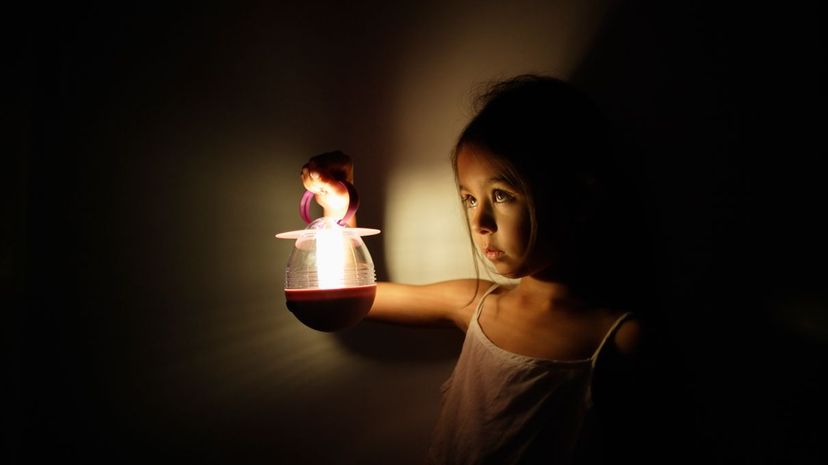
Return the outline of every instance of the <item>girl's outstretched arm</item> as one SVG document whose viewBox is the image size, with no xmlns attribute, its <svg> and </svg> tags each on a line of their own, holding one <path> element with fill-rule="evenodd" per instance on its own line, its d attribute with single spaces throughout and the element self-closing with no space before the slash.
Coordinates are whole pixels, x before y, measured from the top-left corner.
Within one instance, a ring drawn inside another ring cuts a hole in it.
<svg viewBox="0 0 828 465">
<path fill-rule="evenodd" d="M 465 332 L 479 297 L 491 286 L 491 282 L 472 279 L 446 281 L 427 285 L 407 285 L 383 282 L 378 284 L 376 298 L 367 318 L 388 323 L 422 326 L 456 326 Z M 348 207 L 349 201 L 347 191 L 338 181 L 345 181 L 353 183 L 353 165 L 349 156 L 338 150 L 314 156 L 302 168 L 300 178 L 305 188 L 315 194 L 316 201 L 323 207 L 325 216 L 339 217 L 343 216 Z M 349 220 L 348 226 L 356 227 L 356 216 Z"/>
<path fill-rule="evenodd" d="M 492 282 L 473 279 L 460 279 L 425 285 L 411 285 L 382 282 L 377 284 L 377 293 L 375 301 L 367 317 L 373 320 L 396 324 L 426 326 L 455 326 L 466 331 L 472 314 L 480 296 L 491 286 Z"/>
</svg>

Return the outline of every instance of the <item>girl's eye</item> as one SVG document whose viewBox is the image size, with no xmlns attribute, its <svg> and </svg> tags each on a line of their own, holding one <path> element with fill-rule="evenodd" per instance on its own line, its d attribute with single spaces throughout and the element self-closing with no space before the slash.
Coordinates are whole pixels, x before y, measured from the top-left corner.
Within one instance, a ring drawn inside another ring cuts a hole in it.
<svg viewBox="0 0 828 465">
<path fill-rule="evenodd" d="M 477 204 L 477 199 L 470 195 L 467 194 L 462 197 L 462 202 L 466 207 L 467 208 L 471 208 L 476 206 Z"/>
<path fill-rule="evenodd" d="M 496 189 L 493 193 L 493 198 L 496 203 L 503 203 L 511 201 L 515 197 L 503 190 Z"/>
</svg>

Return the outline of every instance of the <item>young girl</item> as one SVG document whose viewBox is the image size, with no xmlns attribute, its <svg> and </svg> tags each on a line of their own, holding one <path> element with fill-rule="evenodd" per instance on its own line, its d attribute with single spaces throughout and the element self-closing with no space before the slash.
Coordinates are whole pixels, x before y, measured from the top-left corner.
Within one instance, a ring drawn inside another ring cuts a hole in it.
<svg viewBox="0 0 828 465">
<path fill-rule="evenodd" d="M 453 376 L 444 384 L 442 409 L 428 454 L 428 463 L 451 464 L 571 463 L 585 430 L 600 431 L 586 422 L 593 406 L 593 392 L 627 392 L 642 343 L 642 324 L 626 305 L 633 294 L 621 278 L 624 267 L 633 267 L 618 252 L 631 244 L 619 244 L 625 224 L 612 178 L 615 169 L 607 153 L 608 127 L 589 99 L 561 80 L 539 76 L 522 76 L 494 85 L 482 98 L 482 107 L 460 135 L 451 159 L 474 248 L 500 276 L 521 279 L 513 288 L 478 279 L 463 279 L 426 285 L 379 283 L 376 299 L 368 317 L 376 320 L 413 325 L 452 325 L 467 333 Z M 315 193 L 327 216 L 343 216 L 348 194 L 336 180 L 353 181 L 351 160 L 339 151 L 314 157 L 301 171 L 305 187 Z M 614 434 L 604 427 L 602 443 L 615 443 Z M 622 412 L 608 405 L 606 412 Z"/>
</svg>

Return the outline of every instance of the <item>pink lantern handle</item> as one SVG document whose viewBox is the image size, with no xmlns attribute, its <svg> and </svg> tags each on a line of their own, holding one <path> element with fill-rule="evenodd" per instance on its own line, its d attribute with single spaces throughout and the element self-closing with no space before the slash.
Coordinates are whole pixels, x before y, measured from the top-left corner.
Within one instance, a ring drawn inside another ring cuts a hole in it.
<svg viewBox="0 0 828 465">
<path fill-rule="evenodd" d="M 349 206 L 343 218 L 336 222 L 341 226 L 346 227 L 348 221 L 352 218 L 359 206 L 359 197 L 355 188 L 351 183 L 344 181 L 339 182 L 347 189 L 349 197 Z M 309 212 L 310 204 L 315 194 L 312 192 L 306 190 L 300 201 L 300 215 L 304 221 L 309 225 L 312 221 Z"/>
</svg>

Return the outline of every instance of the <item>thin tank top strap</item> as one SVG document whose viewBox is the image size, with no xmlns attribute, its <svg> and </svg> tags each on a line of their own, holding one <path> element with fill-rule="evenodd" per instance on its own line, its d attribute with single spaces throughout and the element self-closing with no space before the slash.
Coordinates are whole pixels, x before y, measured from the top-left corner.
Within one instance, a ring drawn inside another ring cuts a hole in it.
<svg viewBox="0 0 828 465">
<path fill-rule="evenodd" d="M 489 294 L 499 287 L 499 283 L 493 283 L 484 293 L 481 297 L 479 301 L 476 309 L 472 318 L 476 323 L 479 319 L 480 315 L 482 312 L 483 305 L 486 298 Z"/>
<path fill-rule="evenodd" d="M 610 328 L 605 335 L 603 339 L 596 350 L 591 358 L 591 363 L 593 368 L 594 368 L 600 353 L 607 342 L 614 334 L 620 325 L 626 320 L 634 314 L 631 312 L 626 312 L 617 319 Z"/>
</svg>

